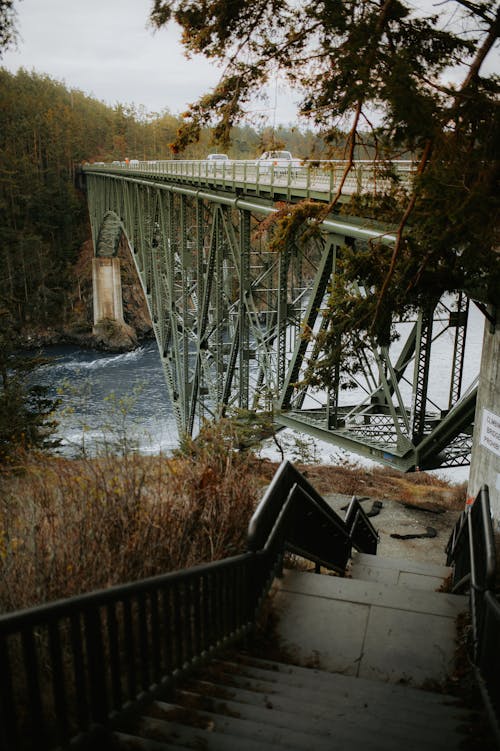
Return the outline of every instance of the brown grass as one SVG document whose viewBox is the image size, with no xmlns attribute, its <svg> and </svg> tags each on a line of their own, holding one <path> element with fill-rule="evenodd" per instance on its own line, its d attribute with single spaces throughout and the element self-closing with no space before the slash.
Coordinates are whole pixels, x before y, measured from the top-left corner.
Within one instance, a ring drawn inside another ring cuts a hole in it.
<svg viewBox="0 0 500 751">
<path fill-rule="evenodd" d="M 244 550 L 248 522 L 263 490 L 272 478 L 278 465 L 258 458 L 252 453 L 234 450 L 238 437 L 233 434 L 230 421 L 223 421 L 203 432 L 199 440 L 186 442 L 173 458 L 141 456 L 132 452 L 121 456 L 105 455 L 98 458 L 73 460 L 34 454 L 17 456 L 18 471 L 0 475 L 0 612 L 13 610 L 230 556 Z M 381 468 L 367 469 L 354 465 L 316 466 L 296 464 L 319 492 L 386 498 L 424 505 L 429 502 L 449 508 L 464 508 L 465 488 L 452 486 L 425 473 L 409 475 Z"/>
<path fill-rule="evenodd" d="M 124 457 L 106 456 L 95 459 L 71 460 L 40 455 L 20 456 L 22 472 L 1 478 L 0 496 L 0 611 L 8 611 L 222 558 L 244 550 L 248 522 L 258 499 L 260 479 L 252 469 L 255 457 L 234 451 L 226 429 L 213 429 L 209 438 L 196 444 L 190 443 L 186 452 L 173 458 L 140 456 L 132 453 Z"/>
<path fill-rule="evenodd" d="M 461 510 L 465 507 L 466 493 L 466 484 L 451 485 L 447 482 L 425 472 L 405 473 L 385 467 L 366 468 L 355 464 L 344 463 L 337 465 L 295 465 L 305 475 L 310 483 L 322 494 L 335 493 L 380 499 L 388 499 L 421 506 L 436 505 L 451 510 Z"/>
</svg>

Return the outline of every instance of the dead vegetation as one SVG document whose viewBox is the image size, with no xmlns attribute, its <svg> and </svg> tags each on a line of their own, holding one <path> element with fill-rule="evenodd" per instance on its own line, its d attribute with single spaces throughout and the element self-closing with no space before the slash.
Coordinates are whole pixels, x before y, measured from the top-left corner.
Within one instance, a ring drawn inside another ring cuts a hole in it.
<svg viewBox="0 0 500 751">
<path fill-rule="evenodd" d="M 405 473 L 385 467 L 364 468 L 354 464 L 345 463 L 337 465 L 302 466 L 297 463 L 297 468 L 304 473 L 310 483 L 322 494 L 335 493 L 380 499 L 385 499 L 418 505 L 422 507 L 434 505 L 450 510 L 461 510 L 465 507 L 466 493 L 466 484 L 451 485 L 447 482 L 425 472 Z"/>
<path fill-rule="evenodd" d="M 111 453 L 92 459 L 71 460 L 53 456 L 29 454 L 18 457 L 17 470 L 0 476 L 0 611 L 9 611 L 226 557 L 244 551 L 248 521 L 264 490 L 279 465 L 259 458 L 250 451 L 236 451 L 230 423 L 223 421 L 216 427 L 210 427 L 197 442 L 187 441 L 174 457 L 145 457 L 130 451 L 119 456 Z M 296 464 L 314 487 L 322 494 L 335 493 L 391 499 L 420 504 L 432 502 L 450 509 L 463 508 L 465 492 L 463 487 L 454 487 L 424 473 L 409 475 L 379 468 L 369 470 L 355 465 L 317 466 Z"/>
<path fill-rule="evenodd" d="M 1 477 L 0 498 L 0 611 L 9 611 L 226 557 L 244 550 L 248 522 L 259 496 L 259 479 L 252 470 L 253 456 L 233 451 L 225 436 L 213 431 L 210 440 L 191 445 L 184 453 L 173 458 L 145 457 L 132 453 L 119 457 L 112 455 L 91 459 L 71 460 L 43 455 L 26 455 L 18 458 L 19 472 Z"/>
</svg>

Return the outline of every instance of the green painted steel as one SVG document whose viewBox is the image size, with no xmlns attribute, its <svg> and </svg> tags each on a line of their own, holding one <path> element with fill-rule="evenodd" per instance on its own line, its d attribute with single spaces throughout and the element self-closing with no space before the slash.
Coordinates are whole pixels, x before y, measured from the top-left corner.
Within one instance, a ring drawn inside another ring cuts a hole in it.
<svg viewBox="0 0 500 751">
<path fill-rule="evenodd" d="M 352 217 L 331 215 L 321 224 L 319 233 L 305 234 L 280 253 L 270 250 L 276 201 L 298 201 L 306 197 L 330 202 L 345 168 L 345 163 L 305 165 L 287 173 L 259 175 L 255 163 L 233 162 L 222 167 L 210 162 L 143 162 L 130 166 L 88 165 L 84 168 L 95 255 L 116 256 L 122 234 L 126 236 L 147 300 L 165 374 L 167 388 L 180 434 L 195 434 L 202 420 L 270 411 L 277 426 L 287 426 L 402 470 L 463 465 L 469 462 L 476 389 L 461 393 L 469 303 L 463 294 L 437 302 L 434 310 L 420 311 L 413 322 L 402 323 L 397 347 L 382 348 L 367 340 L 360 351 L 356 377 L 348 378 L 334 362 L 328 390 L 316 392 L 302 382 L 307 365 L 329 355 L 321 350 L 313 334 L 328 328 L 328 317 L 323 315 L 329 292 L 337 281 L 337 253 L 346 244 L 357 247 L 372 239 L 391 244 L 396 239 L 390 227 Z M 450 338 L 445 409 L 435 403 L 431 373 L 434 349 Z M 379 178 L 372 163 L 357 163 L 347 189 L 370 191 Z M 396 163 L 403 181 L 411 178 L 411 164 Z M 355 293 L 364 296 L 370 292 L 359 286 Z"/>
</svg>

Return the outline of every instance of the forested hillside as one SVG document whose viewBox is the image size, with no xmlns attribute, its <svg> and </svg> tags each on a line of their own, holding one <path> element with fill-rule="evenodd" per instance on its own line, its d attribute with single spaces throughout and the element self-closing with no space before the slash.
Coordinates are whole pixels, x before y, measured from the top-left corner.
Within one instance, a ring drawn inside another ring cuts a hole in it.
<svg viewBox="0 0 500 751">
<path fill-rule="evenodd" d="M 75 168 L 83 161 L 125 156 L 130 148 L 136 154 L 149 153 L 173 136 L 178 124 L 176 118 L 167 114 L 157 120 L 154 127 L 141 120 L 134 111 L 118 106 L 112 109 L 49 78 L 22 71 L 15 75 L 0 69 L 0 229 L 1 233 L 0 254 L 0 307 L 3 329 L 19 334 L 28 329 L 67 323 L 71 313 L 67 291 L 75 286 L 71 273 L 80 248 L 88 236 L 86 200 L 74 187 Z"/>
<path fill-rule="evenodd" d="M 174 139 L 182 119 L 166 110 L 162 113 L 147 113 L 141 108 L 119 105 L 111 108 L 77 90 L 70 90 L 62 83 L 32 72 L 20 71 L 14 75 L 0 68 L 0 267 L 0 321 L 3 339 L 7 334 L 12 343 L 25 340 L 28 335 L 42 342 L 44 330 L 69 331 L 91 325 L 88 302 L 83 299 L 90 277 L 90 257 L 81 249 L 89 236 L 85 198 L 74 186 L 75 170 L 83 161 L 104 161 L 129 158 L 150 159 L 171 158 L 168 145 Z M 246 126 L 234 130 L 230 155 L 235 158 L 252 158 L 274 143 L 285 146 L 301 157 L 321 154 L 320 142 L 312 132 L 303 133 L 296 129 L 263 129 L 258 131 Z M 213 147 L 209 130 L 202 132 L 200 142 L 189 147 L 181 158 L 204 158 Z"/>
</svg>

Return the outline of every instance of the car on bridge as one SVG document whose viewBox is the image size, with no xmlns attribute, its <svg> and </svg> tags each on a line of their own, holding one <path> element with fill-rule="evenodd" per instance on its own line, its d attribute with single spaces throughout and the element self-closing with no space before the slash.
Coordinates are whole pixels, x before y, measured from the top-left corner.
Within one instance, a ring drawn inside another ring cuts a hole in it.
<svg viewBox="0 0 500 751">
<path fill-rule="evenodd" d="M 271 150 L 263 153 L 256 162 L 258 174 L 268 174 L 272 172 L 275 175 L 286 175 L 290 174 L 294 177 L 297 173 L 298 169 L 301 165 L 301 160 L 292 157 L 291 151 Z"/>
<path fill-rule="evenodd" d="M 222 162 L 226 162 L 230 161 L 228 155 L 220 153 L 212 153 L 207 156 L 206 160 L 209 161 Z"/>
<path fill-rule="evenodd" d="M 228 155 L 220 153 L 212 153 L 207 156 L 206 160 L 209 164 L 207 165 L 209 172 L 217 171 L 221 171 L 228 167 L 231 162 Z"/>
</svg>

